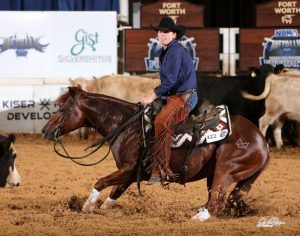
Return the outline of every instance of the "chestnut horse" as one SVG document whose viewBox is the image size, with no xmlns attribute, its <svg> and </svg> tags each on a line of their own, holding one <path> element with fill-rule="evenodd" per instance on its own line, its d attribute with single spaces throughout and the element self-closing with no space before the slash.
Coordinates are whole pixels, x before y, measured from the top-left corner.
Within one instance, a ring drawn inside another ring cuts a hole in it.
<svg viewBox="0 0 300 236">
<path fill-rule="evenodd" d="M 243 201 L 241 191 L 249 191 L 251 185 L 264 169 L 269 161 L 269 148 L 265 139 L 256 126 L 246 119 L 240 116 L 231 116 L 232 128 L 232 135 L 218 142 L 196 147 L 191 157 L 188 171 L 186 175 L 186 183 L 206 178 L 208 191 L 208 201 L 193 218 L 203 221 L 213 215 L 217 216 L 225 213 L 228 208 L 239 216 L 243 215 L 243 211 L 251 208 Z M 86 93 L 78 87 L 69 87 L 69 91 L 56 100 L 60 110 L 54 113 L 42 130 L 45 139 L 57 140 L 59 136 L 63 135 L 83 126 L 92 127 L 99 132 L 102 136 L 106 136 L 132 117 L 138 109 L 138 105 L 115 98 L 99 94 Z M 137 174 L 143 150 L 143 137 L 141 116 L 128 127 L 109 143 L 118 170 L 111 174 L 97 181 L 92 192 L 82 208 L 83 212 L 92 212 L 96 205 L 95 203 L 100 192 L 109 186 L 114 186 L 109 196 L 100 208 L 110 208 L 114 203 L 131 184 L 137 181 Z M 170 166 L 174 173 L 180 172 L 184 162 L 184 158 L 187 152 L 187 148 L 172 149 Z M 144 166 L 141 171 L 141 180 L 148 180 L 150 175 Z M 232 183 L 237 183 L 229 195 L 229 187 Z"/>
</svg>

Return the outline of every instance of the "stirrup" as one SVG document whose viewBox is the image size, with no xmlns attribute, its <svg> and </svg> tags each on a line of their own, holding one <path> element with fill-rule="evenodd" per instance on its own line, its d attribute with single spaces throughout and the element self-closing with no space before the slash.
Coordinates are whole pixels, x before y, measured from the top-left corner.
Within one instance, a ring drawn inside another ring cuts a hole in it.
<svg viewBox="0 0 300 236">
<path fill-rule="evenodd" d="M 166 177 L 166 173 L 163 170 L 160 165 L 158 166 L 159 170 L 159 175 L 153 175 L 153 172 L 150 178 L 147 183 L 148 185 L 152 185 L 157 183 L 159 182 L 163 183 Z"/>
<path fill-rule="evenodd" d="M 165 178 L 167 182 L 171 182 L 172 181 L 170 180 L 175 181 L 180 178 L 181 174 L 179 173 L 175 174 L 173 174 L 170 176 L 166 175 L 166 178 Z"/>
<path fill-rule="evenodd" d="M 147 183 L 147 185 L 153 185 L 157 183 L 162 181 L 160 176 L 151 176 Z"/>
</svg>

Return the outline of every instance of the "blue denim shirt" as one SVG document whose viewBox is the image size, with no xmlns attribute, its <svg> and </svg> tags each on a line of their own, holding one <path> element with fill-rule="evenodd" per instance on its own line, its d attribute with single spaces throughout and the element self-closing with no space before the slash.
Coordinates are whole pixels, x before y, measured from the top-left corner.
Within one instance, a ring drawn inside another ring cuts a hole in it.
<svg viewBox="0 0 300 236">
<path fill-rule="evenodd" d="M 189 89 L 197 88 L 196 75 L 192 59 L 187 50 L 180 44 L 176 40 L 172 40 L 166 49 L 163 50 L 160 56 L 160 73 L 161 83 L 159 87 L 157 87 L 154 91 L 157 96 L 168 95 L 170 93 L 174 93 L 183 92 Z"/>
</svg>

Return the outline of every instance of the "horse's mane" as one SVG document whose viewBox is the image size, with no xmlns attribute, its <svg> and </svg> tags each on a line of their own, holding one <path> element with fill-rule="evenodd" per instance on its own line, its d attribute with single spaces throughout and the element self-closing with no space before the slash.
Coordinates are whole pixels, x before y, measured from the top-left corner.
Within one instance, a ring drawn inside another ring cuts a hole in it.
<svg viewBox="0 0 300 236">
<path fill-rule="evenodd" d="M 60 105 L 58 104 L 63 104 L 67 99 L 70 95 L 68 90 L 67 92 L 66 92 L 58 97 L 55 101 L 55 104 Z"/>
<path fill-rule="evenodd" d="M 82 91 L 81 95 L 82 93 L 85 97 L 96 98 L 103 99 L 107 101 L 112 101 L 125 105 L 135 105 L 136 107 L 136 104 L 130 102 L 114 97 L 107 95 L 95 93 L 90 93 L 82 90 Z"/>
<path fill-rule="evenodd" d="M 70 97 L 68 96 L 72 96 L 71 93 L 74 93 L 73 97 L 75 97 L 75 94 L 79 94 L 87 98 L 98 99 L 105 100 L 109 102 L 114 102 L 128 107 L 136 108 L 137 104 L 131 103 L 121 99 L 102 94 L 92 93 L 87 92 L 78 87 L 69 87 L 69 91 L 68 91 L 60 96 L 56 99 L 55 104 L 62 104 Z"/>
</svg>

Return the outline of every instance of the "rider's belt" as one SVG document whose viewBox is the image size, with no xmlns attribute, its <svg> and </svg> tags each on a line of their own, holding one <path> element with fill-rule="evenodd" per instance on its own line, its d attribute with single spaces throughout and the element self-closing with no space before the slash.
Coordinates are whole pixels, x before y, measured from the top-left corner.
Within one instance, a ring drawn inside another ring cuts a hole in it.
<svg viewBox="0 0 300 236">
<path fill-rule="evenodd" d="M 183 92 L 179 92 L 179 94 L 184 93 L 196 93 L 197 91 L 197 89 L 195 88 L 191 89 L 189 89 Z"/>
<path fill-rule="evenodd" d="M 190 94 L 198 92 L 197 91 L 197 89 L 195 88 L 191 89 L 189 89 L 185 91 L 179 92 L 175 93 L 177 92 L 172 92 L 172 91 L 166 96 L 179 95 Z"/>
</svg>

